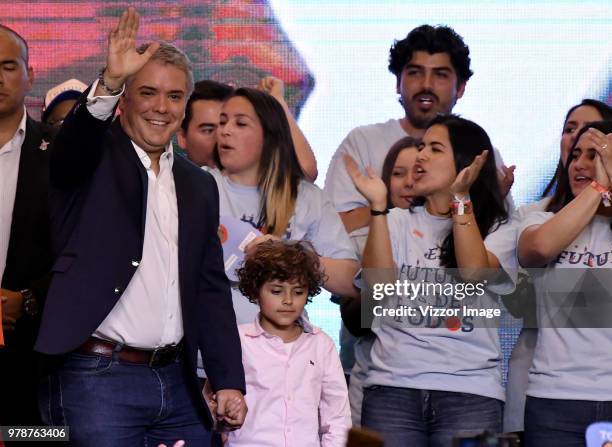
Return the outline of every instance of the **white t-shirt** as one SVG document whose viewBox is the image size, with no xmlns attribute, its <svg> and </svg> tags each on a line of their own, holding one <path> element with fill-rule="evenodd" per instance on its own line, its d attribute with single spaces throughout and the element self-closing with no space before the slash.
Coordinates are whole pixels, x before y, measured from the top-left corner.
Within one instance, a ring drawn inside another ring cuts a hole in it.
<svg viewBox="0 0 612 447">
<path fill-rule="evenodd" d="M 291 218 L 284 238 L 294 240 L 307 240 L 311 242 L 320 256 L 328 258 L 358 260 L 348 236 L 338 215 L 329 201 L 325 198 L 322 190 L 312 183 L 302 180 L 299 184 L 294 214 Z M 220 215 L 237 218 L 256 227 L 260 209 L 260 194 L 257 187 L 240 185 L 232 182 L 218 170 L 208 170 L 216 180 L 219 191 L 220 203 Z M 238 324 L 251 323 L 259 311 L 258 306 L 249 302 L 236 288 L 232 286 L 232 295 Z"/>
<path fill-rule="evenodd" d="M 523 328 L 513 348 L 508 365 L 508 378 L 506 388 L 506 400 L 504 409 L 503 432 L 515 432 L 524 430 L 524 412 L 528 379 L 528 372 L 532 364 L 537 338 L 537 328 Z M 530 212 L 544 211 L 550 201 L 550 197 L 546 197 L 535 202 L 524 205 L 516 209 L 512 217 L 512 223 L 517 233 L 521 222 Z M 513 244 L 517 245 L 518 233 Z"/>
<path fill-rule="evenodd" d="M 349 132 L 334 154 L 327 171 L 324 189 L 326 193 L 338 212 L 348 211 L 360 207 L 369 206 L 367 199 L 360 194 L 354 186 L 351 179 L 346 170 L 343 158 L 344 153 L 352 156 L 361 170 L 365 171 L 365 166 L 370 166 L 377 175 L 381 175 L 384 161 L 391 146 L 400 139 L 407 136 L 398 119 L 391 119 L 385 122 L 357 127 Z"/>
<path fill-rule="evenodd" d="M 596 322 L 599 317 L 612 321 L 612 312 L 601 313 L 601 309 L 610 310 L 605 301 L 596 303 L 598 299 L 609 300 L 610 286 L 609 271 L 594 271 L 594 269 L 609 269 L 612 265 L 612 232 L 609 217 L 596 215 L 572 243 L 552 262 L 542 270 L 530 270 L 537 291 L 539 331 L 533 363 L 529 373 L 527 395 L 540 398 L 601 401 L 612 401 L 612 323 L 606 327 L 600 326 L 588 327 L 588 322 Z M 542 224 L 554 216 L 552 212 L 531 212 L 520 224 L 519 235 L 530 226 Z M 568 315 L 577 323 L 572 327 L 550 324 L 561 320 Z M 580 290 L 591 290 L 584 296 Z M 592 293 L 601 287 L 601 294 Z M 579 318 L 589 314 L 589 320 Z M 592 310 L 595 304 L 600 306 Z"/>
<path fill-rule="evenodd" d="M 415 317 L 405 316 L 393 318 L 385 317 L 380 319 L 380 326 L 372 328 L 376 336 L 371 352 L 371 363 L 368 369 L 365 386 L 384 385 L 409 388 L 463 392 L 504 400 L 505 394 L 502 386 L 501 363 L 502 355 L 496 327 L 497 319 L 480 319 L 477 328 L 473 317 L 460 316 L 452 322 L 444 317 L 425 317 L 420 314 Z M 439 247 L 452 226 L 452 219 L 430 215 L 424 207 L 416 207 L 414 211 L 394 209 L 388 214 L 388 224 L 395 264 L 399 270 L 399 280 L 409 279 L 415 282 L 439 274 Z M 464 304 L 483 309 L 499 309 L 499 299 L 495 293 L 509 293 L 513 291 L 516 278 L 516 266 L 515 247 L 505 239 L 514 237 L 514 232 L 506 223 L 485 238 L 485 247 L 496 255 L 506 274 L 504 280 L 495 284 L 489 283 L 481 296 L 460 300 L 436 296 L 418 297 L 414 302 L 404 297 L 393 297 L 395 308 L 400 304 L 430 304 L 440 308 L 457 308 Z"/>
<path fill-rule="evenodd" d="M 517 225 L 517 228 L 527 215 L 533 212 L 540 212 L 544 211 L 550 202 L 551 197 L 545 197 L 537 201 L 519 207 L 515 211 L 512 217 L 512 221 Z"/>
</svg>

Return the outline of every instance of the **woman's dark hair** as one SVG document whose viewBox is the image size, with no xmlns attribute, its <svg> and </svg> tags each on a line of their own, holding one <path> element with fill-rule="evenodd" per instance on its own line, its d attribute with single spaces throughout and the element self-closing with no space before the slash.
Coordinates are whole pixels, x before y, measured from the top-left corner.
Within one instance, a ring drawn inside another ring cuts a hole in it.
<svg viewBox="0 0 612 447">
<path fill-rule="evenodd" d="M 601 120 L 606 121 L 612 120 L 612 108 L 603 102 L 592 99 L 583 99 L 581 103 L 577 104 L 570 108 L 566 114 L 563 124 L 563 130 L 564 132 L 568 120 L 571 114 L 579 107 L 588 106 L 595 108 L 601 116 Z M 561 159 L 559 159 L 555 172 L 553 176 L 545 188 L 542 194 L 542 198 L 549 196 L 556 188 L 562 171 L 563 171 L 563 164 Z"/>
<path fill-rule="evenodd" d="M 278 101 L 267 93 L 251 88 L 238 88 L 231 97 L 242 97 L 251 103 L 258 117 L 263 129 L 263 145 L 259 167 L 258 189 L 261 197 L 258 227 L 264 229 L 266 233 L 281 236 L 285 234 L 290 219 L 294 212 L 298 191 L 299 182 L 304 176 L 295 152 L 288 121 L 282 107 Z"/>
<path fill-rule="evenodd" d="M 612 133 L 612 121 L 595 121 L 584 126 L 577 135 L 576 139 L 571 149 L 567 160 L 561 172 L 556 190 L 547 206 L 546 211 L 557 213 L 575 197 L 571 190 L 569 179 L 569 166 L 575 157 L 574 152 L 581 136 L 590 128 L 594 128 L 606 134 Z"/>
<path fill-rule="evenodd" d="M 447 26 L 439 26 L 423 25 L 413 29 L 404 39 L 398 41 L 396 40 L 390 50 L 388 70 L 394 74 L 399 82 L 402 71 L 406 65 L 412 58 L 413 52 L 418 51 L 424 51 L 430 54 L 441 53 L 448 53 L 453 67 L 457 75 L 458 83 L 464 83 L 474 74 L 470 68 L 469 48 L 464 42 L 462 37 L 451 28 Z"/>
<path fill-rule="evenodd" d="M 239 288 L 242 294 L 248 298 L 250 302 L 257 303 L 261 288 L 266 282 L 274 280 L 285 282 L 296 282 L 308 290 L 309 302 L 311 298 L 319 294 L 326 277 L 322 272 L 319 257 L 312 244 L 307 241 L 268 240 L 257 245 L 253 254 L 246 257 L 241 268 L 237 270 L 237 276 L 239 280 Z"/>
<path fill-rule="evenodd" d="M 477 124 L 473 122 L 455 115 L 440 115 L 434 119 L 428 127 L 436 125 L 442 125 L 447 129 L 453 152 L 456 170 L 457 174 L 472 163 L 477 155 L 481 154 L 484 150 L 488 150 L 488 155 L 479 175 L 471 187 L 469 192 L 473 206 L 474 216 L 483 239 L 508 219 L 508 215 L 498 181 L 494 151 L 490 140 L 484 129 Z M 454 244 L 454 237 L 452 229 L 441 244 L 440 265 L 450 268 L 457 268 Z"/>
<path fill-rule="evenodd" d="M 387 188 L 387 208 L 394 208 L 391 198 L 390 184 L 394 166 L 399 155 L 404 149 L 413 148 L 417 148 L 421 140 L 408 136 L 406 136 L 394 143 L 389 150 L 384 160 L 381 177 Z"/>
</svg>

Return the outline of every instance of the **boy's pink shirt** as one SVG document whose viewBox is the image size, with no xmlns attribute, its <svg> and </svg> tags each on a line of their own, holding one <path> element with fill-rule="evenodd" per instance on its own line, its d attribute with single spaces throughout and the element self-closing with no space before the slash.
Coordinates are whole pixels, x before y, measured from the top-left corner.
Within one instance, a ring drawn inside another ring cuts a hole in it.
<svg viewBox="0 0 612 447">
<path fill-rule="evenodd" d="M 277 447 L 344 447 L 351 422 L 347 388 L 342 367 L 334 344 L 330 337 L 304 319 L 300 319 L 304 331 L 294 343 L 290 354 L 287 353 L 282 340 L 265 332 L 261 327 L 258 315 L 254 323 L 239 325 L 239 331 L 241 339 L 247 389 L 246 400 L 248 407 L 248 413 L 242 429 L 229 433 L 228 446 Z"/>
</svg>

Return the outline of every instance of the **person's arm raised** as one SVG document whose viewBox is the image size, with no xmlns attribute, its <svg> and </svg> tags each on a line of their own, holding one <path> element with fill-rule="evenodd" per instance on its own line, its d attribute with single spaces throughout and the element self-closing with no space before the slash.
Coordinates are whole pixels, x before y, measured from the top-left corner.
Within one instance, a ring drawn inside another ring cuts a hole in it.
<svg viewBox="0 0 612 447">
<path fill-rule="evenodd" d="M 360 172 L 354 159 L 350 155 L 345 155 L 344 160 L 347 171 L 356 188 L 370 203 L 372 214 L 369 231 L 362 259 L 362 265 L 364 269 L 363 278 L 367 284 L 382 283 L 394 282 L 396 278 L 395 271 L 396 267 L 394 262 L 390 235 L 387 222 L 387 189 L 382 179 L 376 176 L 370 167 L 366 168 L 367 176 Z"/>
<path fill-rule="evenodd" d="M 292 114 L 284 98 L 284 85 L 283 81 L 272 76 L 268 76 L 261 79 L 257 87 L 258 89 L 268 93 L 276 99 L 282 107 L 289 123 L 291 135 L 298 161 L 307 179 L 311 182 L 315 181 L 318 174 L 316 158 L 309 143 Z"/>
<path fill-rule="evenodd" d="M 138 72 L 147 62 L 159 47 L 159 43 L 155 42 L 151 43 L 143 54 L 139 54 L 136 48 L 136 39 L 139 26 L 139 15 L 133 7 L 129 7 L 122 15 L 117 25 L 109 34 L 106 66 L 103 75 L 104 83 L 109 90 L 119 90 L 124 84 L 128 77 Z M 108 95 L 108 90 L 104 89 L 100 82 L 98 83 L 94 96 L 103 96 Z"/>
<path fill-rule="evenodd" d="M 78 188 L 90 178 L 97 166 L 104 148 L 104 136 L 112 122 L 115 108 L 119 100 L 119 95 L 109 96 L 109 90 L 105 90 L 99 81 L 84 92 L 66 118 L 50 149 L 50 180 L 53 185 L 64 190 Z M 159 43 L 152 43 L 142 55 L 136 51 L 136 36 L 138 28 L 138 15 L 132 7 L 122 14 L 117 26 L 109 33 L 106 67 L 103 77 L 107 89 L 120 90 L 128 77 L 142 68 L 159 46 Z"/>
<path fill-rule="evenodd" d="M 374 214 L 371 219 L 368 237 L 363 255 L 362 263 L 364 268 L 395 268 L 395 266 L 392 255 L 390 235 L 388 230 L 386 214 L 387 206 L 387 189 L 382 179 L 375 175 L 373 171 L 369 166 L 366 170 L 367 176 L 362 174 L 359 170 L 355 161 L 351 156 L 345 155 L 344 160 L 347 171 L 357 190 L 369 201 L 371 209 Z"/>
<path fill-rule="evenodd" d="M 518 248 L 518 256 L 520 264 L 524 267 L 540 267 L 549 263 L 577 237 L 591 221 L 602 201 L 602 195 L 593 187 L 587 186 L 570 202 L 545 223 L 528 227 L 519 235 Z M 610 187 L 610 179 L 598 154 L 595 158 L 595 182 L 608 191 Z"/>
<path fill-rule="evenodd" d="M 479 175 L 488 155 L 488 151 L 484 151 L 475 157 L 472 163 L 458 174 L 450 189 L 451 195 L 453 196 L 452 203 L 453 228 L 455 255 L 458 267 L 464 269 L 470 269 L 469 271 L 475 273 L 472 269 L 499 269 L 500 264 L 495 255 L 487 250 L 484 243 L 484 239 L 480 233 L 478 225 L 472 210 L 472 206 L 469 196 L 469 190 Z"/>
</svg>

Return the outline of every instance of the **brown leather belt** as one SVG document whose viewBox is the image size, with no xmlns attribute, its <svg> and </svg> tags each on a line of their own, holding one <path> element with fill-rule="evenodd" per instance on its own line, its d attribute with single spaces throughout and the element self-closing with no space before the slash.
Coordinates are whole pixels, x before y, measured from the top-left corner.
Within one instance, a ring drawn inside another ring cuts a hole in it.
<svg viewBox="0 0 612 447">
<path fill-rule="evenodd" d="M 90 337 L 86 342 L 77 349 L 77 352 L 92 355 L 98 355 L 106 357 L 112 357 L 115 351 L 117 354 L 117 358 L 126 362 L 138 364 L 146 364 L 151 367 L 162 367 L 174 362 L 180 357 L 182 350 L 182 342 L 177 345 L 169 345 L 151 350 L 135 348 L 110 341 L 104 340 L 94 337 Z"/>
</svg>

